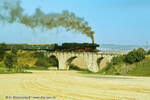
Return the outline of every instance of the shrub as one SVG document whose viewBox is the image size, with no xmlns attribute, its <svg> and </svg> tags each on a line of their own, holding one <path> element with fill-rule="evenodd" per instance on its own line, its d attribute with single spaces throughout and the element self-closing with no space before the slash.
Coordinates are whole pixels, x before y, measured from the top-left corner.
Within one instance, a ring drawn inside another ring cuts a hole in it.
<svg viewBox="0 0 150 100">
<path fill-rule="evenodd" d="M 36 52 L 33 54 L 33 57 L 34 57 L 38 59 L 37 62 L 35 63 L 36 66 L 38 66 L 38 67 L 45 67 L 47 68 L 50 67 L 51 65 L 55 65 L 58 64 L 58 63 L 55 62 L 54 61 L 53 59 L 51 59 L 51 57 L 50 58 L 49 57 L 44 56 L 44 53 L 41 53 L 41 52 Z M 52 60 L 52 61 L 51 61 Z"/>
<path fill-rule="evenodd" d="M 127 63 L 130 63 L 131 64 L 135 62 L 138 62 L 144 59 L 146 54 L 146 51 L 144 49 L 140 48 L 136 50 L 135 49 L 127 54 L 125 57 L 124 61 Z"/>
<path fill-rule="evenodd" d="M 117 75 L 121 75 L 121 73 L 117 72 L 113 74 Z"/>
<path fill-rule="evenodd" d="M 138 62 L 144 59 L 146 54 L 146 52 L 143 48 L 139 48 L 137 51 L 137 57 L 136 61 Z"/>
<path fill-rule="evenodd" d="M 73 64 L 70 64 L 69 69 L 73 70 L 82 71 L 86 71 L 86 69 L 82 69 L 77 66 Z"/>
<path fill-rule="evenodd" d="M 15 55 L 17 55 L 17 53 L 19 49 L 17 47 L 13 47 L 11 50 L 11 53 Z"/>
<path fill-rule="evenodd" d="M 22 66 L 24 66 L 24 69 L 29 69 L 30 68 L 29 65 L 26 64 Z"/>
<path fill-rule="evenodd" d="M 51 56 L 50 58 L 49 56 L 49 61 L 51 66 L 55 66 L 58 67 L 58 61 L 56 57 L 55 56 Z"/>
<path fill-rule="evenodd" d="M 36 63 L 35 64 L 36 66 L 45 67 L 55 66 L 58 67 L 58 61 L 56 57 L 54 56 L 48 57 L 44 56 L 44 53 L 39 52 L 35 52 L 33 55 L 33 57 L 36 57 L 38 59 Z"/>
<path fill-rule="evenodd" d="M 150 55 L 150 50 L 149 51 L 148 49 L 147 54 Z"/>
<path fill-rule="evenodd" d="M 41 57 L 43 58 L 38 58 L 37 62 L 35 64 L 36 66 L 45 67 L 50 67 L 50 64 L 47 58 L 45 57 Z"/>
<path fill-rule="evenodd" d="M 120 63 L 124 61 L 124 56 L 120 55 L 122 56 L 119 56 L 113 57 L 111 61 L 113 65 L 119 64 Z"/>
<path fill-rule="evenodd" d="M 17 60 L 15 56 L 16 55 L 11 54 L 7 54 L 4 59 L 4 64 L 5 64 L 8 69 L 9 67 L 9 70 L 12 69 L 17 62 Z"/>
<path fill-rule="evenodd" d="M 5 55 L 5 51 L 6 45 L 5 43 L 1 43 L 0 46 L 0 61 L 2 61 Z"/>
<path fill-rule="evenodd" d="M 14 71 L 17 72 L 24 72 L 25 66 L 23 65 L 17 65 L 16 67 L 15 65 Z"/>
<path fill-rule="evenodd" d="M 130 63 L 131 64 L 136 61 L 136 58 L 133 52 L 130 52 L 130 53 L 126 55 L 125 60 L 126 63 Z"/>
<path fill-rule="evenodd" d="M 111 69 L 113 67 L 113 63 L 111 62 L 107 63 L 107 66 L 103 69 L 101 70 L 106 71 L 107 71 Z"/>
</svg>

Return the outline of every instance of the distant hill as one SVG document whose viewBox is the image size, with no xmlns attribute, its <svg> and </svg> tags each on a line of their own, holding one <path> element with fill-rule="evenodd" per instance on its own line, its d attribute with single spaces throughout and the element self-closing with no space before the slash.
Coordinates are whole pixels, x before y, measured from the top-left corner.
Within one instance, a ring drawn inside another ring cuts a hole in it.
<svg viewBox="0 0 150 100">
<path fill-rule="evenodd" d="M 124 45 L 110 44 L 100 44 L 100 47 L 98 49 L 102 52 L 128 52 L 134 49 L 141 48 L 147 49 L 147 46 L 145 45 Z M 148 47 L 150 47 L 149 45 Z"/>
</svg>

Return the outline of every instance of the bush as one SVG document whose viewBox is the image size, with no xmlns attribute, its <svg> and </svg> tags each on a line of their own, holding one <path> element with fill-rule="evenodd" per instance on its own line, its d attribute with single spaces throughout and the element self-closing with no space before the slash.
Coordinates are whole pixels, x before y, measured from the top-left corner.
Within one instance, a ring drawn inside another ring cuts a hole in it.
<svg viewBox="0 0 150 100">
<path fill-rule="evenodd" d="M 16 67 L 15 65 L 14 71 L 17 72 L 24 72 L 25 66 L 23 65 L 17 65 Z"/>
<path fill-rule="evenodd" d="M 107 71 L 111 69 L 113 67 L 113 63 L 111 62 L 107 63 L 107 66 L 103 69 L 101 70 L 106 71 Z"/>
<path fill-rule="evenodd" d="M 54 66 L 58 67 L 58 61 L 56 57 L 55 56 L 51 56 L 49 59 L 51 67 L 52 66 Z"/>
<path fill-rule="evenodd" d="M 1 43 L 0 46 L 0 61 L 2 61 L 5 55 L 5 51 L 6 45 L 5 43 Z"/>
<path fill-rule="evenodd" d="M 44 53 L 40 52 L 36 52 L 33 54 L 33 58 L 34 57 L 38 59 L 35 64 L 35 66 L 42 67 L 46 67 L 47 68 L 51 66 L 51 65 L 55 65 L 59 63 L 54 62 L 54 60 L 50 57 L 51 58 L 44 56 Z M 51 62 L 51 60 L 52 60 L 52 61 Z"/>
<path fill-rule="evenodd" d="M 82 71 L 86 71 L 86 69 L 82 69 L 77 66 L 73 64 L 70 64 L 69 69 L 73 70 Z"/>
<path fill-rule="evenodd" d="M 137 51 L 137 57 L 136 61 L 138 62 L 144 59 L 146 54 L 146 52 L 143 48 L 139 48 Z"/>
<path fill-rule="evenodd" d="M 148 50 L 147 54 L 150 55 L 150 50 Z"/>
<path fill-rule="evenodd" d="M 138 62 L 144 59 L 146 54 L 146 51 L 144 49 L 140 48 L 136 50 L 135 49 L 127 54 L 125 57 L 125 59 L 124 59 L 126 63 L 130 63 L 131 64 L 135 62 Z"/>
<path fill-rule="evenodd" d="M 116 65 L 124 61 L 124 56 L 115 56 L 117 57 L 113 57 L 111 61 L 113 65 Z"/>
<path fill-rule="evenodd" d="M 15 55 L 17 55 L 17 53 L 19 49 L 17 47 L 13 47 L 11 50 L 11 53 Z"/>
<path fill-rule="evenodd" d="M 11 54 L 7 54 L 4 59 L 4 64 L 5 64 L 8 69 L 9 67 L 9 70 L 12 69 L 17 62 L 17 60 L 15 56 L 16 55 Z"/>
<path fill-rule="evenodd" d="M 41 57 L 43 58 L 38 58 L 37 62 L 35 64 L 36 66 L 43 67 L 48 67 L 46 68 L 50 67 L 49 59 L 45 57 Z"/>
<path fill-rule="evenodd" d="M 45 67 L 55 66 L 58 67 L 58 61 L 56 57 L 55 56 L 47 57 L 43 55 L 45 54 L 40 52 L 36 52 L 33 54 L 33 58 L 34 57 L 38 59 L 36 63 L 35 64 L 36 66 Z"/>
</svg>

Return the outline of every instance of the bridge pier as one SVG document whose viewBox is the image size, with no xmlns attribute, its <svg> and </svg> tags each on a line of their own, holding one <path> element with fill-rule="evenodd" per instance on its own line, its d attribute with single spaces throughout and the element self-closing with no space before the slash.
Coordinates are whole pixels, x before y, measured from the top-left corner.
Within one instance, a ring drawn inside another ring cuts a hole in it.
<svg viewBox="0 0 150 100">
<path fill-rule="evenodd" d="M 98 66 L 95 64 L 91 62 L 88 64 L 88 70 L 94 72 L 98 72 L 99 70 Z"/>
<path fill-rule="evenodd" d="M 99 68 L 97 62 L 97 55 L 93 54 L 95 53 L 92 53 L 88 54 L 86 57 L 85 55 L 86 63 L 89 65 L 87 66 L 89 71 L 96 72 L 100 71 L 99 70 Z"/>
<path fill-rule="evenodd" d="M 59 69 L 67 69 L 66 61 L 62 58 L 60 58 L 59 61 Z"/>
</svg>

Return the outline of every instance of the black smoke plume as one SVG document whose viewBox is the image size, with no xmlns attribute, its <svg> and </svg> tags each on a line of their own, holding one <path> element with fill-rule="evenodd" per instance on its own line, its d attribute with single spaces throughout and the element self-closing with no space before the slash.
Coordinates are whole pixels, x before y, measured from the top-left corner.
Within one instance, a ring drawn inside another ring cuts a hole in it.
<svg viewBox="0 0 150 100">
<path fill-rule="evenodd" d="M 93 44 L 94 42 L 94 30 L 93 32 L 90 26 L 89 26 L 87 21 L 86 21 L 82 18 L 78 17 L 73 13 L 66 10 L 61 13 L 50 13 L 46 14 L 43 12 L 42 12 L 40 8 L 38 8 L 36 9 L 34 14 L 32 15 L 30 15 L 24 14 L 24 10 L 21 6 L 20 4 L 20 0 L 1 0 L 0 3 L 0 21 L 8 21 L 6 22 L 11 23 L 18 22 L 25 25 L 33 29 L 37 27 L 43 27 L 49 29 L 51 29 L 62 26 L 63 27 L 68 31 L 72 29 L 74 29 L 76 31 L 86 35 L 86 36 L 91 38 Z"/>
</svg>

